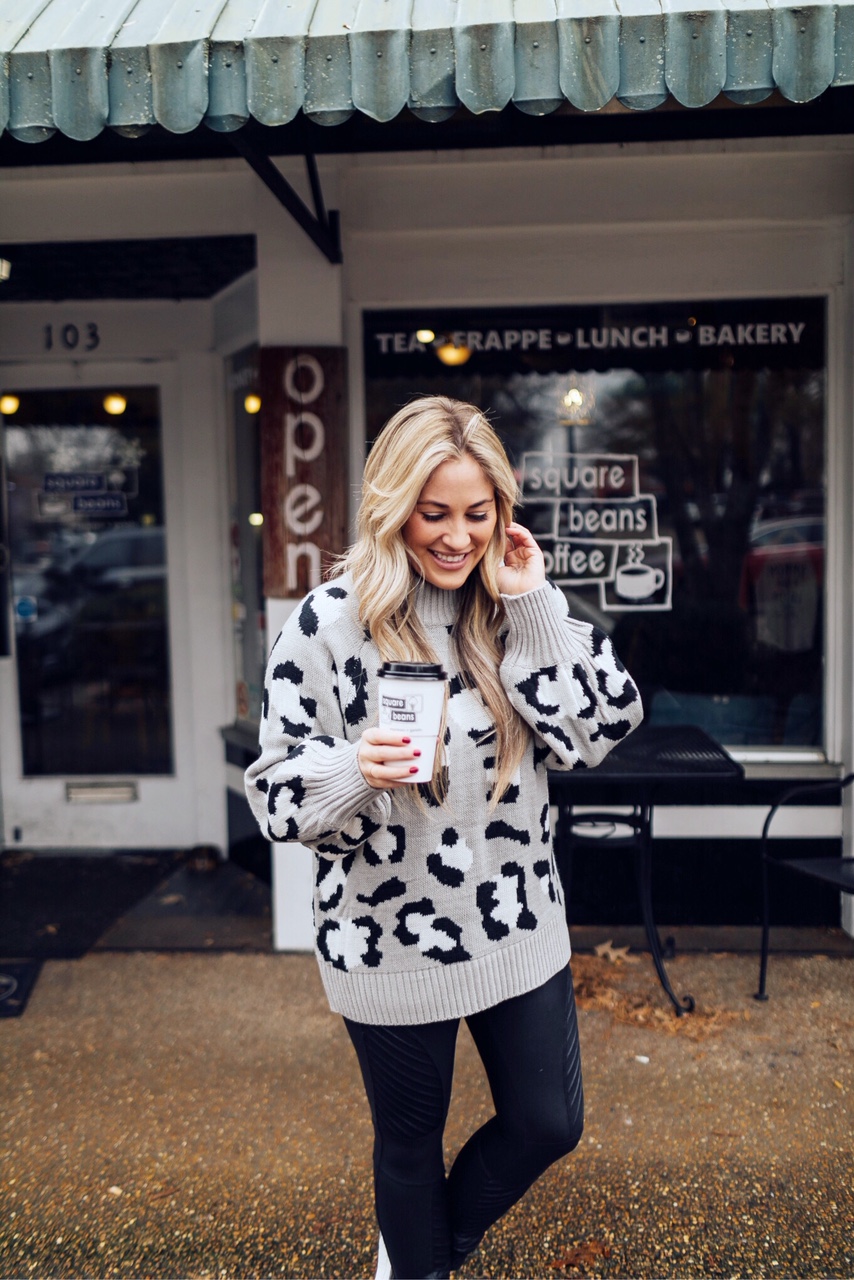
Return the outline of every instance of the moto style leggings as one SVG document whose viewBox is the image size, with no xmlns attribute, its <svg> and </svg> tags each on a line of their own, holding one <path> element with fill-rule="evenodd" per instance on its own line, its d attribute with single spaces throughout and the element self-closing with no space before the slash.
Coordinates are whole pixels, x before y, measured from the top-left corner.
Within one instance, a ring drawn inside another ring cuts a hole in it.
<svg viewBox="0 0 854 1280">
<path fill-rule="evenodd" d="M 576 1148 L 583 1128 L 583 1099 L 579 1045 L 571 971 L 567 966 L 542 986 L 466 1019 L 486 1071 L 496 1114 L 466 1142 L 446 1177 L 442 1140 L 450 1101 L 458 1019 L 416 1026 L 372 1026 L 344 1020 L 358 1056 L 374 1124 L 375 1203 L 379 1225 L 396 1278 L 447 1277 L 479 1243 L 487 1229 L 505 1213 L 552 1163 Z"/>
</svg>

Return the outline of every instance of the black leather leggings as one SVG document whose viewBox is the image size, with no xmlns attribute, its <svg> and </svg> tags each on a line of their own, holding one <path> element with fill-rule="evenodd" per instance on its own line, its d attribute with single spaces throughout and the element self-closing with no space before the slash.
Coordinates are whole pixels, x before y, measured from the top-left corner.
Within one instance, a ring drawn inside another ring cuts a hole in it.
<svg viewBox="0 0 854 1280">
<path fill-rule="evenodd" d="M 395 1276 L 405 1280 L 448 1276 L 478 1244 L 487 1229 L 500 1218 L 552 1163 L 575 1148 L 583 1129 L 583 1099 L 580 1056 L 571 972 L 568 966 L 539 988 L 466 1019 L 489 1080 L 496 1114 L 467 1141 L 446 1177 L 442 1138 L 450 1101 L 458 1020 L 408 1027 L 373 1026 L 345 1021 L 357 1052 L 374 1123 L 375 1202 L 379 1224 Z"/>
</svg>

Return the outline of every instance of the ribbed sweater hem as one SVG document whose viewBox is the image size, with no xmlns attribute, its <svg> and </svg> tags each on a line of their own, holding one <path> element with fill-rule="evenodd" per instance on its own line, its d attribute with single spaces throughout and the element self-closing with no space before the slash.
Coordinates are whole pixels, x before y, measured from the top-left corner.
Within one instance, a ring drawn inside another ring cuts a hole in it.
<svg viewBox="0 0 854 1280">
<path fill-rule="evenodd" d="M 345 974 L 318 956 L 323 984 L 332 1010 L 355 1022 L 376 1025 L 414 1025 L 466 1017 L 541 986 L 569 962 L 571 948 L 567 926 L 563 915 L 556 913 L 551 920 L 533 934 L 512 945 L 506 945 L 477 959 L 460 964 L 393 973 L 380 973 L 365 969 Z"/>
</svg>

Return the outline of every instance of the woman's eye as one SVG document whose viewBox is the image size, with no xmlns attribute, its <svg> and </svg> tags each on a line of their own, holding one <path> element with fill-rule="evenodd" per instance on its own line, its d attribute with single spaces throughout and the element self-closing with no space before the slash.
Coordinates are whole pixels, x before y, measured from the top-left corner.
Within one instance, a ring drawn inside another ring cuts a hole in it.
<svg viewBox="0 0 854 1280">
<path fill-rule="evenodd" d="M 422 514 L 422 518 L 429 523 L 436 523 L 443 519 L 443 513 L 426 513 L 426 512 Z"/>
<path fill-rule="evenodd" d="M 469 515 L 469 519 L 476 522 L 485 522 L 488 518 L 488 513 L 472 513 Z"/>
</svg>

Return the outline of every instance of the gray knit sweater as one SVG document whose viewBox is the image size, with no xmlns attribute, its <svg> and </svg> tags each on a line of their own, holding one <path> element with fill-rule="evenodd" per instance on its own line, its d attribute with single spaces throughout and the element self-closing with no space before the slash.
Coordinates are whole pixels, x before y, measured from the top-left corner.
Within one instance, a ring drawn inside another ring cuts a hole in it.
<svg viewBox="0 0 854 1280">
<path fill-rule="evenodd" d="M 504 597 L 507 633 L 500 675 L 509 700 L 533 731 L 514 783 L 495 808 L 488 807 L 494 772 L 494 730 L 479 694 L 465 687 L 450 640 L 458 594 L 423 584 L 419 589 L 417 610 L 436 653 L 450 677 L 445 753 L 448 796 L 440 806 L 426 787 L 420 788 L 424 803 L 416 805 L 408 787 L 391 792 L 372 789 L 361 775 L 356 756 L 362 730 L 376 723 L 378 650 L 360 622 L 351 579 L 344 576 L 313 591 L 292 615 L 274 645 L 267 670 L 259 758 L 246 772 L 247 796 L 263 831 L 273 841 L 300 842 L 315 850 L 314 911 L 317 956 L 331 1008 L 360 1023 L 402 1025 L 464 1017 L 541 985 L 568 962 L 570 948 L 561 888 L 553 858 L 549 819 L 547 768 L 577 769 L 594 766 L 643 718 L 639 694 L 604 633 L 570 617 L 564 595 L 551 584 L 522 595 Z"/>
</svg>

